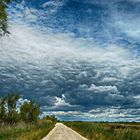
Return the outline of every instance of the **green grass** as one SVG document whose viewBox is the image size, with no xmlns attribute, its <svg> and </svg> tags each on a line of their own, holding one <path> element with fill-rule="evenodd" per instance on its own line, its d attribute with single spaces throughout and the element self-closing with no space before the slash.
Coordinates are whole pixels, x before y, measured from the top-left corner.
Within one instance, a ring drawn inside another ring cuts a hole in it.
<svg viewBox="0 0 140 140">
<path fill-rule="evenodd" d="M 140 123 L 104 123 L 86 122 L 63 122 L 64 124 L 73 129 L 85 137 L 89 140 L 140 140 Z M 0 140 L 40 140 L 50 132 L 53 128 L 55 124 L 51 121 L 47 120 L 38 120 L 38 122 L 34 124 L 27 124 L 23 122 L 14 125 L 2 124 L 0 126 Z"/>
<path fill-rule="evenodd" d="M 53 127 L 54 127 L 55 123 L 50 122 L 52 121 L 44 120 L 40 120 L 35 124 L 26 124 L 22 122 L 23 123 L 19 123 L 14 125 L 8 125 L 4 124 L 2 125 L 1 123 L 0 128 L 0 140 L 39 140 L 41 139 L 48 134 Z"/>
<path fill-rule="evenodd" d="M 101 123 L 83 122 L 64 122 L 64 124 L 78 132 L 85 137 L 90 140 L 140 140 L 140 123 Z"/>
</svg>

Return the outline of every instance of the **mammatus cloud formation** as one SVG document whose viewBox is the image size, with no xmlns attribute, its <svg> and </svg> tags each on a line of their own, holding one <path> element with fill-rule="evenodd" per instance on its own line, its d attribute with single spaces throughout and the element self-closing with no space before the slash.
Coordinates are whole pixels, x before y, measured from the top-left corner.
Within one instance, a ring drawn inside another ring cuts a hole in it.
<svg viewBox="0 0 140 140">
<path fill-rule="evenodd" d="M 125 43 L 122 45 L 116 42 L 108 43 L 106 47 L 101 45 L 101 41 L 97 40 L 90 33 L 90 36 L 82 36 L 82 30 L 80 30 L 81 35 L 76 36 L 79 34 L 71 31 L 72 25 L 67 28 L 65 33 L 62 29 L 67 24 L 61 25 L 64 26 L 60 30 L 56 32 L 55 27 L 44 22 L 48 17 L 53 15 L 53 17 L 58 16 L 60 11 L 63 9 L 66 3 L 58 1 L 58 4 L 53 1 L 47 1 L 40 5 L 44 7 L 51 6 L 53 11 L 35 8 L 33 7 L 27 7 L 25 3 L 10 6 L 9 13 L 9 22 L 10 26 L 9 28 L 11 35 L 0 38 L 0 90 L 3 95 L 12 91 L 18 91 L 22 93 L 22 98 L 33 99 L 40 103 L 43 114 L 49 113 L 57 115 L 60 119 L 73 120 L 97 120 L 104 121 L 102 120 L 119 121 L 140 121 L 140 101 L 140 71 L 139 73 L 140 65 L 140 59 L 138 49 L 134 48 L 133 37 L 137 43 L 139 39 L 133 36 L 131 39 L 132 47 L 129 43 L 129 48 Z M 43 14 L 48 15 L 40 24 L 38 20 L 38 14 L 43 18 Z M 127 40 L 129 39 L 124 34 L 123 38 Z M 102 33 L 96 31 L 98 35 Z M 100 3 L 102 6 L 106 3 Z M 24 13 L 20 13 L 20 11 L 24 11 Z M 86 26 L 82 24 L 79 26 Z"/>
</svg>

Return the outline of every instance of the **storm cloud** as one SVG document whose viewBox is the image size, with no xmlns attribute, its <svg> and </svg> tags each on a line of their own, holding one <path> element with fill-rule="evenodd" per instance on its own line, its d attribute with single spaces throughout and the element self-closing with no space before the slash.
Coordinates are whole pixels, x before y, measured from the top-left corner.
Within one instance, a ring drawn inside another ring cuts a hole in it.
<svg viewBox="0 0 140 140">
<path fill-rule="evenodd" d="M 74 0 L 72 1 L 57 1 L 56 3 L 53 1 L 42 2 L 39 6 L 43 6 L 43 10 L 36 7 L 29 7 L 24 3 L 10 5 L 9 14 L 9 29 L 11 35 L 0 38 L 0 88 L 1 96 L 13 91 L 13 92 L 17 91 L 21 93 L 22 98 L 33 99 L 39 103 L 44 114 L 48 113 L 57 115 L 60 119 L 75 120 L 78 118 L 84 120 L 108 120 L 109 117 L 112 120 L 118 120 L 139 121 L 140 95 L 140 59 L 138 46 L 134 46 L 139 43 L 139 38 L 138 34 L 132 34 L 135 29 L 131 31 L 127 28 L 134 25 L 135 20 L 131 23 L 127 24 L 129 27 L 123 28 L 124 21 L 120 17 L 126 15 L 130 17 L 137 16 L 136 12 L 139 8 L 139 3 L 137 6 L 133 15 L 126 12 L 126 6 L 117 12 L 117 8 L 115 5 L 113 12 L 115 16 L 114 18 L 108 12 L 114 7 L 106 7 L 106 3 L 102 2 L 97 2 L 85 1 L 88 10 L 85 16 L 88 14 L 93 18 L 86 21 L 90 23 L 94 26 L 87 26 L 82 17 L 79 17 L 81 24 L 73 16 L 74 13 L 68 12 L 72 8 L 77 5 L 82 11 L 79 11 L 85 13 L 85 8 L 82 3 L 78 6 L 79 0 Z M 59 21 L 53 25 L 59 14 L 65 24 L 59 24 L 63 21 Z M 103 30 L 99 30 L 98 23 L 102 23 Z M 71 24 L 65 23 L 67 17 L 68 15 Z M 52 10 L 44 11 L 45 7 L 52 7 Z M 126 1 L 125 5 L 129 4 L 134 5 L 134 2 Z M 73 32 L 74 28 L 80 26 L 79 31 Z M 96 18 L 100 11 L 104 12 L 100 16 L 99 14 L 100 19 Z M 92 16 L 93 8 L 96 7 L 96 13 Z M 47 20 L 53 17 L 50 24 Z M 42 21 L 40 24 L 38 21 L 40 16 Z M 109 19 L 106 19 L 104 14 L 107 14 Z M 119 5 L 121 1 L 114 1 Z M 65 9 L 68 13 L 65 18 Z M 48 15 L 48 17 L 44 18 L 43 14 Z M 120 31 L 114 32 L 117 28 Z M 110 34 L 105 34 L 107 30 Z M 69 7 L 64 8 L 67 4 Z M 93 24 L 93 19 L 96 23 Z M 36 26 L 33 24 L 37 22 Z M 115 3 L 111 3 L 112 6 Z M 115 23 L 113 25 L 113 19 Z M 136 29 L 138 26 L 134 26 Z M 127 40 L 124 42 L 121 40 Z M 19 12 L 24 11 L 24 13 Z"/>
</svg>

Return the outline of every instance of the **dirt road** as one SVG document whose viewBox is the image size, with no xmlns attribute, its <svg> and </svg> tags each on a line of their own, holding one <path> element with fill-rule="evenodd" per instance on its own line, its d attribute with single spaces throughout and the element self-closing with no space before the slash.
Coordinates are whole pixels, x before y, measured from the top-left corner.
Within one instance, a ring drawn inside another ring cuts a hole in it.
<svg viewBox="0 0 140 140">
<path fill-rule="evenodd" d="M 42 139 L 43 140 L 87 140 L 87 139 L 83 137 L 76 132 L 70 128 L 61 123 L 57 123 L 54 128 L 47 136 Z"/>
</svg>

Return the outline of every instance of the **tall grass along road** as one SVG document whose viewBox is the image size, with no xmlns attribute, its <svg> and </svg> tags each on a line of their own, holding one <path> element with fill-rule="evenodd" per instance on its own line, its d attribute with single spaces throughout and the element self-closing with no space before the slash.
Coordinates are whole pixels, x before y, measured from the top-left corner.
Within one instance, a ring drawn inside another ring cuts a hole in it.
<svg viewBox="0 0 140 140">
<path fill-rule="evenodd" d="M 80 134 L 85 137 L 89 140 L 140 140 L 140 123 L 136 123 L 132 122 L 131 123 L 125 122 L 116 122 L 118 123 L 112 122 L 113 123 L 105 122 L 64 122 L 65 125 L 71 128 Z"/>
<path fill-rule="evenodd" d="M 87 140 L 87 139 L 83 137 L 79 134 L 70 128 L 61 123 L 57 123 L 54 128 L 47 136 L 42 139 L 43 140 Z"/>
</svg>

